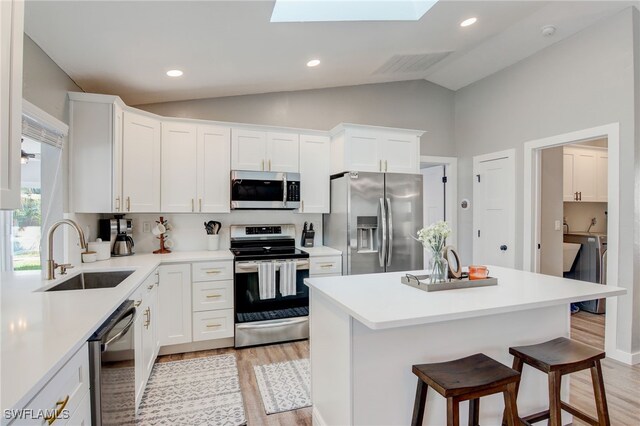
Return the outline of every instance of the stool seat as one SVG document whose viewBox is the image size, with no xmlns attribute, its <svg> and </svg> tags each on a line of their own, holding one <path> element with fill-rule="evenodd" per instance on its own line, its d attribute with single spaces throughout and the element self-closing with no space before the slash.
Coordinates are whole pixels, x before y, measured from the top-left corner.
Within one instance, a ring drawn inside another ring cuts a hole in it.
<svg viewBox="0 0 640 426">
<path fill-rule="evenodd" d="M 504 365 L 481 353 L 463 358 L 446 362 L 416 365 L 413 366 L 413 373 L 444 397 L 460 396 L 474 391 L 476 392 L 517 382 L 520 376 L 518 372 Z"/>
<path fill-rule="evenodd" d="M 553 371 L 565 371 L 570 372 L 582 370 L 591 365 L 597 360 L 605 358 L 605 352 L 592 347 L 564 337 L 560 337 L 543 343 L 526 346 L 512 347 L 509 350 L 510 354 L 521 359 L 526 363 L 546 373 Z"/>
</svg>

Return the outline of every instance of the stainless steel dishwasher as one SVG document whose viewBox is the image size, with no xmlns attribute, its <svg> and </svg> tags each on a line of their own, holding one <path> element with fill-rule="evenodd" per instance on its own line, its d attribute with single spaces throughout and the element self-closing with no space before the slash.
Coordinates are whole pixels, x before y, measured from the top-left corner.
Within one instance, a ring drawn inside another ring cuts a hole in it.
<svg viewBox="0 0 640 426">
<path fill-rule="evenodd" d="M 135 422 L 135 346 L 134 325 L 136 313 L 136 309 L 132 300 L 126 300 L 89 339 L 90 378 L 92 419 L 92 426 L 129 424 Z"/>
</svg>

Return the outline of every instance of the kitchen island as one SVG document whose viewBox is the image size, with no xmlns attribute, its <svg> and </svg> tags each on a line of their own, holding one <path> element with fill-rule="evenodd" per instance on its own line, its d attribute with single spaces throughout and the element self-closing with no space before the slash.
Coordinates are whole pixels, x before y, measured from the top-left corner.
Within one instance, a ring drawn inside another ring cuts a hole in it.
<svg viewBox="0 0 640 426">
<path fill-rule="evenodd" d="M 435 292 L 426 292 L 400 283 L 401 273 L 392 273 L 305 279 L 310 289 L 310 351 L 312 371 L 312 395 L 314 425 L 410 425 L 417 379 L 410 370 L 413 364 L 445 361 L 481 352 L 509 366 L 513 358 L 507 353 L 510 346 L 539 343 L 560 336 L 569 337 L 570 329 L 569 303 L 621 295 L 627 291 L 622 288 L 588 283 L 491 266 L 491 275 L 498 278 L 498 286 L 470 288 Z M 517 406 L 521 414 L 539 411 L 547 407 L 547 377 L 541 373 L 525 367 Z M 480 424 L 499 424 L 504 406 L 501 394 L 481 399 Z M 445 425 L 445 399 L 433 392 L 428 393 L 426 425 Z M 468 403 L 461 403 L 461 419 L 466 419 Z M 568 390 L 568 379 L 562 384 L 565 397 Z"/>
</svg>

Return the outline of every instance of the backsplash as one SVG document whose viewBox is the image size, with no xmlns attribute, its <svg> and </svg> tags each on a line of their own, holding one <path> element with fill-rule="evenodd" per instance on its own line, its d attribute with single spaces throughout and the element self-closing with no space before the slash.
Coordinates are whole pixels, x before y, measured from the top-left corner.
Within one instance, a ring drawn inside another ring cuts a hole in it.
<svg viewBox="0 0 640 426">
<path fill-rule="evenodd" d="M 287 211 L 251 210 L 233 211 L 228 214 L 162 214 L 163 218 L 168 221 L 171 229 L 168 234 L 173 243 L 172 251 L 184 251 L 207 250 L 206 232 L 204 226 L 204 221 L 215 220 L 221 222 L 222 226 L 220 233 L 220 250 L 229 249 L 229 226 L 247 224 L 294 224 L 296 228 L 296 244 L 299 244 L 304 221 L 313 223 L 316 231 L 315 238 L 315 246 L 322 245 L 322 214 L 301 214 Z M 160 214 L 130 213 L 124 216 L 133 220 L 133 237 L 135 244 L 134 253 L 150 253 L 159 248 L 158 239 L 150 232 L 143 232 L 144 222 L 149 222 L 151 227 L 155 226 Z M 90 228 L 89 237 L 91 241 L 95 240 L 98 225 L 97 218 L 112 218 L 113 214 L 96 215 L 92 214 L 77 214 L 76 218 L 86 231 L 87 224 Z"/>
<path fill-rule="evenodd" d="M 603 233 L 607 233 L 607 216 L 605 212 L 607 211 L 607 203 L 585 202 L 580 203 L 572 202 L 564 202 L 564 212 L 563 214 L 569 226 L 569 232 L 586 232 L 589 227 L 592 218 L 595 217 L 598 222 L 591 228 L 591 232 Z"/>
</svg>

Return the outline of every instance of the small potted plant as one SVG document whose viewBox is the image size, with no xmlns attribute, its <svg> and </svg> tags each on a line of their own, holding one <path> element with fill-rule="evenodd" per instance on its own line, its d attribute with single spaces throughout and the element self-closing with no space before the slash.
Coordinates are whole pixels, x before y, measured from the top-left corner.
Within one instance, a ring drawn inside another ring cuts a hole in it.
<svg viewBox="0 0 640 426">
<path fill-rule="evenodd" d="M 420 242 L 426 249 L 430 250 L 432 255 L 427 268 L 430 272 L 430 276 L 429 283 L 435 283 L 444 282 L 448 276 L 448 263 L 443 254 L 443 250 L 445 246 L 446 239 L 451 233 L 451 229 L 445 221 L 438 221 L 418 231 L 416 240 Z"/>
</svg>

